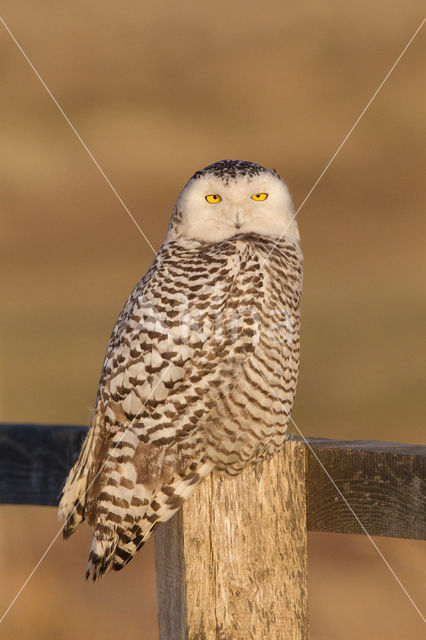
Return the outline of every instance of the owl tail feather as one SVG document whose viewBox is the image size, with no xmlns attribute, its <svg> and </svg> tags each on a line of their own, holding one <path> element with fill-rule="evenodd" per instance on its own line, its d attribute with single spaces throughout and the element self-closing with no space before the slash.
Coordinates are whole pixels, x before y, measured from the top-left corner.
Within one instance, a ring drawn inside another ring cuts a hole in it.
<svg viewBox="0 0 426 640">
<path fill-rule="evenodd" d="M 86 580 L 90 579 L 94 582 L 105 574 L 111 570 L 118 571 L 122 569 L 133 557 L 136 552 L 141 548 L 153 532 L 155 525 L 151 525 L 149 529 L 143 537 L 139 529 L 139 533 L 130 538 L 121 531 L 120 534 L 116 533 L 111 537 L 106 540 L 101 537 L 96 530 L 92 541 L 86 573 Z"/>
<path fill-rule="evenodd" d="M 116 547 L 118 543 L 118 537 L 116 534 L 114 537 L 107 540 L 102 539 L 96 531 L 93 537 L 89 556 L 89 560 L 86 575 L 86 580 L 91 578 L 93 582 L 106 573 L 112 568 L 112 561 Z"/>
<path fill-rule="evenodd" d="M 214 466 L 213 462 L 203 462 L 197 470 L 183 476 L 175 476 L 174 481 L 158 489 L 152 497 L 143 514 L 127 512 L 125 520 L 121 519 L 120 523 L 113 524 L 107 520 L 113 515 L 111 511 L 106 518 L 102 516 L 98 519 L 95 529 L 89 556 L 86 578 L 95 581 L 100 577 L 111 570 L 119 571 L 133 558 L 135 554 L 144 544 L 155 530 L 158 525 L 165 522 L 174 515 L 184 502 L 188 499 L 205 476 L 211 472 Z M 114 514 L 117 522 L 118 515 Z"/>
<path fill-rule="evenodd" d="M 89 431 L 84 441 L 78 458 L 71 470 L 64 485 L 58 511 L 58 521 L 66 521 L 63 530 L 63 537 L 66 539 L 71 535 L 85 518 L 85 510 L 87 499 L 88 483 L 89 469 L 93 466 L 90 464 L 93 453 L 93 443 L 95 436 L 95 429 L 92 427 Z"/>
</svg>

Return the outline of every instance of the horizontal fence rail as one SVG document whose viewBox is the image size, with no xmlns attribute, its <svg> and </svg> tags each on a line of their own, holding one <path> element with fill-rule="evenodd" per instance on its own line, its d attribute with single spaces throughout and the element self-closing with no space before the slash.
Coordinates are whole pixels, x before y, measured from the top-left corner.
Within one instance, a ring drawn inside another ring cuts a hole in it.
<svg viewBox="0 0 426 640">
<path fill-rule="evenodd" d="M 306 438 L 306 502 L 308 530 L 360 534 L 364 532 L 322 468 L 322 463 L 370 535 L 392 536 L 401 538 L 426 539 L 425 492 L 426 462 L 426 446 L 370 441 L 340 441 L 318 438 Z M 62 487 L 69 469 L 75 460 L 87 431 L 86 427 L 79 426 L 24 424 L 0 424 L 0 503 L 9 504 L 57 505 Z M 304 442 L 301 438 L 290 436 L 289 441 Z"/>
</svg>

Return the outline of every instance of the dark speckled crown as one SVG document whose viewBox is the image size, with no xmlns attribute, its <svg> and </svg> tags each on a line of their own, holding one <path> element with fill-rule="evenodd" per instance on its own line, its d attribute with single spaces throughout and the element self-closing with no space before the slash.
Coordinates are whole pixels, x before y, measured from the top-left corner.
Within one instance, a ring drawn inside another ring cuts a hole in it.
<svg viewBox="0 0 426 640">
<path fill-rule="evenodd" d="M 233 160 L 228 159 L 214 163 L 195 173 L 192 179 L 196 179 L 209 174 L 222 179 L 225 183 L 231 180 L 235 180 L 240 177 L 246 177 L 251 178 L 259 175 L 263 173 L 269 173 L 279 178 L 277 171 L 268 169 L 258 164 L 249 161 Z"/>
</svg>

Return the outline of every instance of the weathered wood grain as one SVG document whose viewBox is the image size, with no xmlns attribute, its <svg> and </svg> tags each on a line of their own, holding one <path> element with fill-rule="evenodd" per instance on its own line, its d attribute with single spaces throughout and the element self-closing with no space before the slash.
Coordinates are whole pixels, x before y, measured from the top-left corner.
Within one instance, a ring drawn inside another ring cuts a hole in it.
<svg viewBox="0 0 426 640">
<path fill-rule="evenodd" d="M 325 531 L 342 533 L 363 534 L 366 530 L 370 535 L 391 536 L 401 538 L 426 539 L 426 447 L 370 441 L 346 442 L 310 438 L 307 462 L 307 519 L 309 531 Z M 364 527 L 363 529 L 324 471 L 324 467 Z"/>
<path fill-rule="evenodd" d="M 271 640 L 295 640 L 308 638 L 307 603 L 307 554 L 305 464 L 305 446 L 298 442 L 287 442 L 283 454 L 243 471 L 241 475 L 232 480 L 221 480 L 215 473 L 205 480 L 177 515 L 156 531 L 156 555 L 160 634 L 161 640 L 245 640 L 267 638 Z"/>
</svg>

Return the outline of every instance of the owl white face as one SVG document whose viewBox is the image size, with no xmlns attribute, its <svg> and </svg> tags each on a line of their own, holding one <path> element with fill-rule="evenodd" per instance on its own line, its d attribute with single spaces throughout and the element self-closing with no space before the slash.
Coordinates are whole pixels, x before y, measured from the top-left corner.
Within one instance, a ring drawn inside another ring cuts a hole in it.
<svg viewBox="0 0 426 640">
<path fill-rule="evenodd" d="M 255 233 L 276 238 L 284 235 L 294 241 L 299 241 L 297 222 L 292 219 L 294 212 L 292 201 L 288 189 L 282 180 L 275 174 L 264 169 L 256 175 L 237 173 L 230 177 L 225 174 L 221 176 L 204 170 L 195 175 L 188 183 L 181 193 L 176 204 L 176 211 L 180 212 L 178 228 L 170 232 L 168 240 L 177 235 L 187 238 L 210 242 L 221 241 L 240 233 Z"/>
</svg>

